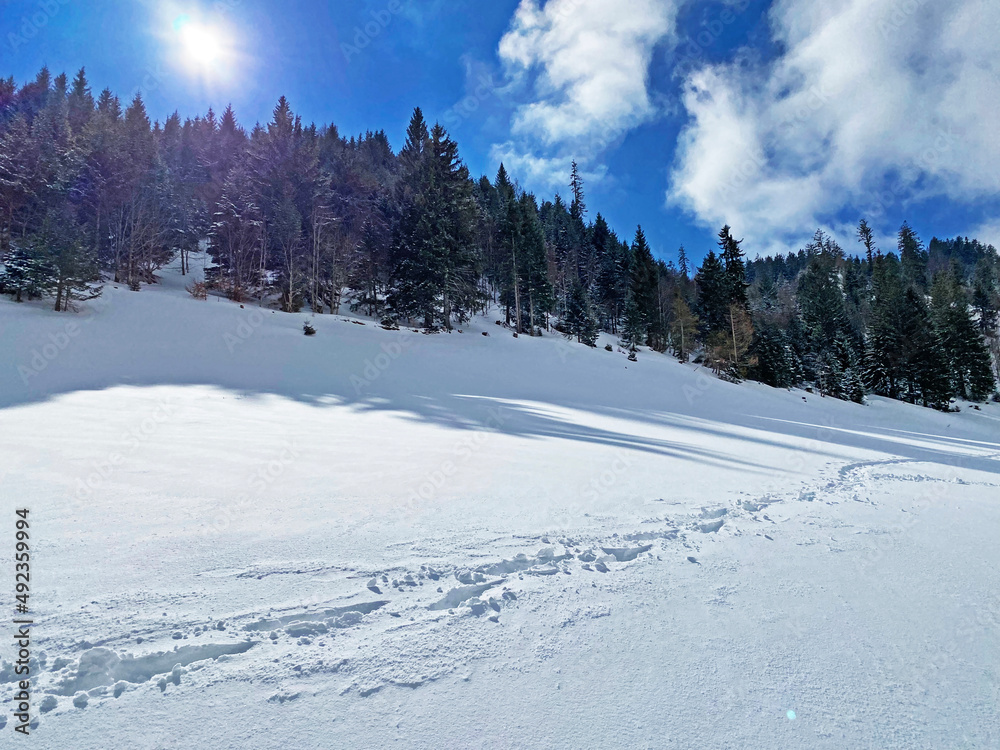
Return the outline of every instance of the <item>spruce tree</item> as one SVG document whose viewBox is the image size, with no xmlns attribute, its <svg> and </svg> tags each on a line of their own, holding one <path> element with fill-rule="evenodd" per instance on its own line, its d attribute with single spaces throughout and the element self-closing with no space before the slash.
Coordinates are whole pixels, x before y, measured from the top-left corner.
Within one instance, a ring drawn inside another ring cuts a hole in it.
<svg viewBox="0 0 1000 750">
<path fill-rule="evenodd" d="M 754 379 L 776 388 L 788 388 L 798 384 L 801 378 L 801 367 L 784 331 L 776 325 L 758 327 L 755 331 L 755 338 L 750 350 L 750 354 L 753 364 L 749 370 L 749 375 Z"/>
<path fill-rule="evenodd" d="M 859 242 L 865 247 L 865 254 L 868 264 L 869 274 L 871 273 L 876 251 L 874 239 L 874 231 L 868 223 L 866 219 L 861 219 L 859 223 L 857 235 Z"/>
<path fill-rule="evenodd" d="M 961 281 L 959 269 L 956 262 L 946 271 L 939 272 L 935 277 L 931 291 L 933 324 L 939 338 L 948 368 L 952 387 L 952 395 L 976 401 L 984 401 L 994 392 L 995 384 L 989 352 L 980 332 L 969 314 L 969 300 Z"/>
<path fill-rule="evenodd" d="M 872 282 L 872 303 L 866 343 L 864 380 L 868 388 L 879 395 L 899 399 L 903 385 L 905 364 L 907 356 L 907 345 L 903 333 L 903 283 L 898 261 L 893 255 L 885 256 L 878 255 L 875 259 Z"/>
<path fill-rule="evenodd" d="M 626 315 L 630 318 L 628 335 L 633 346 L 638 345 L 654 346 L 654 339 L 659 330 L 658 279 L 658 270 L 642 229 L 640 225 L 637 229 L 632 248 L 633 255 L 631 273 L 630 305 L 631 309 Z"/>
<path fill-rule="evenodd" d="M 707 332 L 724 330 L 726 326 L 728 313 L 730 285 L 724 266 L 714 251 L 710 251 L 706 257 L 696 277 L 696 281 L 698 289 L 698 299 L 699 315 L 703 326 Z"/>
<path fill-rule="evenodd" d="M 57 274 L 43 239 L 36 236 L 30 236 L 26 238 L 15 240 L 12 244 L 12 249 L 3 268 L 0 272 L 0 286 L 6 294 L 10 294 L 18 303 L 53 294 L 57 284 Z"/>
<path fill-rule="evenodd" d="M 927 266 L 928 256 L 923 244 L 915 232 L 905 221 L 898 233 L 898 247 L 904 283 L 915 287 L 919 290 L 925 291 L 927 287 Z"/>
<path fill-rule="evenodd" d="M 728 225 L 725 225 L 719 233 L 720 256 L 725 268 L 725 279 L 728 302 L 735 304 L 744 309 L 748 309 L 747 284 L 746 266 L 744 260 L 744 254 L 741 248 L 742 241 L 735 240 Z"/>
<path fill-rule="evenodd" d="M 953 390 L 949 375 L 949 364 L 939 335 L 932 323 L 929 311 L 922 295 L 912 286 L 905 289 L 901 311 L 902 336 L 906 349 L 906 357 L 903 372 L 907 388 L 904 397 L 912 403 L 921 403 L 925 406 L 941 409 L 947 409 Z"/>
<path fill-rule="evenodd" d="M 584 189 L 584 181 L 579 171 L 577 163 L 574 159 L 571 168 L 571 179 L 570 186 L 573 197 L 573 201 L 570 210 L 571 215 L 575 221 L 582 223 L 586 216 L 587 210 L 585 202 Z"/>
<path fill-rule="evenodd" d="M 467 169 L 459 158 L 457 145 L 439 124 L 433 127 L 421 153 L 417 154 L 415 148 L 423 134 L 422 117 L 418 109 L 411 122 L 410 135 L 414 136 L 406 173 L 406 204 L 396 234 L 396 264 L 394 274 L 395 287 L 389 302 L 397 312 L 407 317 L 414 315 L 423 316 L 425 327 L 432 328 L 439 322 L 450 331 L 455 314 L 461 320 L 469 315 L 478 298 L 477 282 L 479 275 L 478 259 L 475 252 L 477 207 Z M 408 136 L 407 148 L 412 144 Z"/>
<path fill-rule="evenodd" d="M 971 302 L 976 312 L 981 333 L 985 336 L 995 336 L 997 332 L 997 324 L 1000 317 L 1000 282 L 998 282 L 998 260 L 994 257 L 984 256 L 978 260 L 974 270 L 972 298 Z"/>
<path fill-rule="evenodd" d="M 576 337 L 577 341 L 591 347 L 596 347 L 598 329 L 596 320 L 593 314 L 589 298 L 583 287 L 578 281 L 573 287 L 570 295 L 565 324 L 566 333 L 570 336 Z"/>
<path fill-rule="evenodd" d="M 679 260 L 678 266 L 682 279 L 685 281 L 689 280 L 690 274 L 690 265 L 686 251 L 683 245 L 681 245 L 678 252 Z"/>
<path fill-rule="evenodd" d="M 537 202 L 532 194 L 523 193 L 518 204 L 521 216 L 523 259 L 520 269 L 520 276 L 527 298 L 527 312 L 530 332 L 534 335 L 534 330 L 544 326 L 554 303 L 553 287 L 548 277 L 548 261 L 543 227 L 539 218 Z"/>
</svg>

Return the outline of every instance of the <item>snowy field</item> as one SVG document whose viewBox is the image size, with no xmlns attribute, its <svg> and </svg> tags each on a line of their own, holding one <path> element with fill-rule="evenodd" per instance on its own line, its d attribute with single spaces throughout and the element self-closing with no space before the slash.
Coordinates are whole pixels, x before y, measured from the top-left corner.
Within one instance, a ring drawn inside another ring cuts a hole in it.
<svg viewBox="0 0 1000 750">
<path fill-rule="evenodd" d="M 161 285 L 136 294 L 113 286 L 76 316 L 0 301 L 0 549 L 10 562 L 16 508 L 31 508 L 36 722 L 30 740 L 13 734 L 13 645 L 0 646 L 1 746 L 82 750 L 182 748 L 998 748 L 1000 736 L 1000 407 L 945 414 L 875 398 L 865 407 L 752 384 L 732 385 L 661 355 L 643 352 L 633 364 L 622 353 L 588 349 L 555 336 L 515 339 L 490 317 L 451 334 L 384 331 L 369 320 L 278 314 L 217 299 L 194 301 L 172 270 Z M 9 561 L 0 601 L 12 613 L 13 566 Z M 308 318 L 319 334 L 302 336 Z"/>
</svg>

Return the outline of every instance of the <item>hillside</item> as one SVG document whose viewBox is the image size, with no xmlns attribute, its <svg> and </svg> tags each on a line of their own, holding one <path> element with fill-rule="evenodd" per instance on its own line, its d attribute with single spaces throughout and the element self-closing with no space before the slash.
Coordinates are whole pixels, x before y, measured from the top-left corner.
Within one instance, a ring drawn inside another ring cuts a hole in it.
<svg viewBox="0 0 1000 750">
<path fill-rule="evenodd" d="M 15 508 L 30 507 L 33 528 L 32 597 L 38 699 L 51 695 L 31 740 L 44 748 L 600 747 L 988 747 L 1000 745 L 998 627 L 1000 405 L 948 414 L 875 397 L 863 406 L 753 383 L 731 384 L 665 356 L 642 350 L 635 364 L 619 353 L 577 345 L 555 335 L 515 338 L 489 316 L 449 334 L 383 330 L 367 318 L 285 314 L 219 299 L 192 300 L 176 266 L 139 294 L 112 285 L 75 315 L 0 299 L 0 505 L 12 535 Z M 5 650 L 0 683 L 15 679 Z"/>
</svg>

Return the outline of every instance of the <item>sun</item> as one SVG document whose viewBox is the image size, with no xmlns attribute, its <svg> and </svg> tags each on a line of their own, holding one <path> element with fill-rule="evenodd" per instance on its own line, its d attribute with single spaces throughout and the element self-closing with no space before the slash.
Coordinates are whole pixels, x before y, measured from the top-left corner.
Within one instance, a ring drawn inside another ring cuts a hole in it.
<svg viewBox="0 0 1000 750">
<path fill-rule="evenodd" d="M 221 60 L 224 51 L 222 41 L 217 33 L 208 28 L 189 23 L 184 26 L 181 31 L 181 39 L 186 56 L 193 62 L 209 68 Z"/>
<path fill-rule="evenodd" d="M 179 44 L 179 53 L 183 63 L 193 72 L 201 74 L 220 73 L 231 55 L 231 43 L 223 29 L 194 21 L 187 17 L 181 17 L 175 22 L 174 26 Z"/>
</svg>

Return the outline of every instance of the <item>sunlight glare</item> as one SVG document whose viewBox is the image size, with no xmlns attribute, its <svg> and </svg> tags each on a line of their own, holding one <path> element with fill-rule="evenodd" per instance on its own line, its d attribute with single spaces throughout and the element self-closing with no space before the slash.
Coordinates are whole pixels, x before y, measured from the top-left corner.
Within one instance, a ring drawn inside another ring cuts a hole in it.
<svg viewBox="0 0 1000 750">
<path fill-rule="evenodd" d="M 180 46 L 179 52 L 183 62 L 192 72 L 204 75 L 221 73 L 230 56 L 231 45 L 224 31 L 220 28 L 193 21 L 187 17 L 180 17 L 174 24 Z"/>
</svg>

